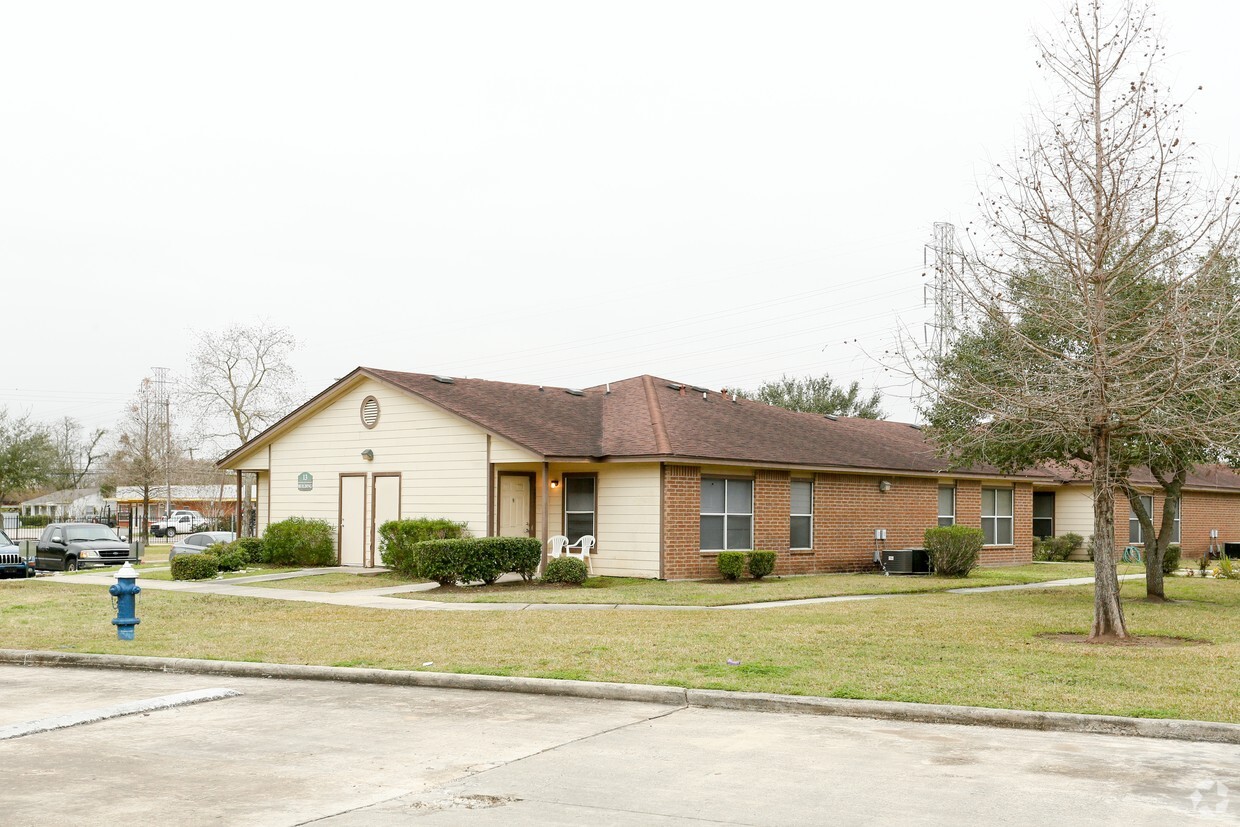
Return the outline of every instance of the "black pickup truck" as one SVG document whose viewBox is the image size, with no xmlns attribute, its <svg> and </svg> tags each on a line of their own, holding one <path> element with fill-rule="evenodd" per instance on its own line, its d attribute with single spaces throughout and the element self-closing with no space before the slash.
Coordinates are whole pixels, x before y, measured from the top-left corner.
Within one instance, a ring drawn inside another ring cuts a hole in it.
<svg viewBox="0 0 1240 827">
<path fill-rule="evenodd" d="M 52 523 L 46 527 L 37 543 L 36 552 L 36 567 L 41 570 L 66 571 L 77 571 L 80 567 L 118 565 L 127 561 L 135 563 L 140 562 L 136 552 L 130 545 L 119 539 L 114 530 L 106 525 L 93 523 Z"/>
</svg>

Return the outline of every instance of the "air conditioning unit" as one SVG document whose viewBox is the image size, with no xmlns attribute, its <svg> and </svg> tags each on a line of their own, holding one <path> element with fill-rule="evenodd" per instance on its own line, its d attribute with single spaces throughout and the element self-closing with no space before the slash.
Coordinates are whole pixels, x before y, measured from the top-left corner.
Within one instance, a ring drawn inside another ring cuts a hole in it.
<svg viewBox="0 0 1240 827">
<path fill-rule="evenodd" d="M 930 573 L 930 569 L 928 552 L 923 548 L 910 548 L 904 549 L 882 550 L 881 555 L 881 563 L 886 574 L 913 575 Z"/>
</svg>

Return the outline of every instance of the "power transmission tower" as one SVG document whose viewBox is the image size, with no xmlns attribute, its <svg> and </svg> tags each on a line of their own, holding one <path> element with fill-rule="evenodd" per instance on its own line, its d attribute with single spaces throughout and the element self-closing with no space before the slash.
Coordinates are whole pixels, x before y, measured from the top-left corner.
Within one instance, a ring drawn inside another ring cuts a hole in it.
<svg viewBox="0 0 1240 827">
<path fill-rule="evenodd" d="M 954 343 L 957 330 L 955 310 L 961 299 L 957 287 L 957 280 L 961 273 L 961 255 L 956 246 L 954 225 L 946 222 L 935 222 L 933 226 L 934 232 L 934 243 L 925 247 L 923 266 L 931 266 L 927 256 L 933 251 L 934 281 L 923 288 L 923 306 L 934 303 L 934 320 L 927 324 L 927 354 L 937 361 L 942 358 Z"/>
<path fill-rule="evenodd" d="M 154 372 L 157 391 L 157 404 L 163 408 L 164 416 L 164 455 L 166 495 L 166 511 L 165 518 L 170 517 L 172 512 L 171 481 L 172 446 L 170 420 L 170 398 L 167 392 L 167 379 L 168 369 L 164 367 L 154 367 L 150 369 Z"/>
</svg>

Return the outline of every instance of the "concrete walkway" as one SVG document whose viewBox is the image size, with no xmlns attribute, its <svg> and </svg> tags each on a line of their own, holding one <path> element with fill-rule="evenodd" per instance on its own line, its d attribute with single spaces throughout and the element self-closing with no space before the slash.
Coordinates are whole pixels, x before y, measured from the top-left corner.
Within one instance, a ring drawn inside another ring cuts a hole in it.
<svg viewBox="0 0 1240 827">
<path fill-rule="evenodd" d="M 400 593 L 431 591 L 439 587 L 433 582 L 334 592 L 259 587 L 245 584 L 274 581 L 330 573 L 348 573 L 360 576 L 375 570 L 352 567 L 331 567 L 208 581 L 168 581 L 139 579 L 140 588 L 187 593 L 220 595 L 402 611 L 456 611 L 460 612 L 541 610 L 550 611 L 630 610 L 685 611 L 754 610 L 907 597 L 929 594 L 947 593 L 960 595 L 1066 587 L 1092 584 L 1095 578 L 1074 578 L 1026 584 L 961 588 L 938 592 L 847 595 L 712 606 L 603 603 L 597 604 L 543 603 L 471 603 L 405 599 L 391 596 Z M 71 576 L 51 576 L 47 581 L 65 584 L 110 586 L 115 582 L 113 574 L 76 574 Z M 1144 574 L 1120 575 L 1120 580 L 1144 579 Z"/>
</svg>

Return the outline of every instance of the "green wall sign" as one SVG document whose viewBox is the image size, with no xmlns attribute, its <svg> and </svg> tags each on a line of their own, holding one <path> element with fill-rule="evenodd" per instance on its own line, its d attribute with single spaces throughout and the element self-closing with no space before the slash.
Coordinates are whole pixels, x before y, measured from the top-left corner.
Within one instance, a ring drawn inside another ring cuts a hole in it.
<svg viewBox="0 0 1240 827">
<path fill-rule="evenodd" d="M 307 472 L 303 472 L 298 475 L 297 482 L 297 487 L 299 491 L 311 491 L 313 488 L 313 476 Z"/>
</svg>

